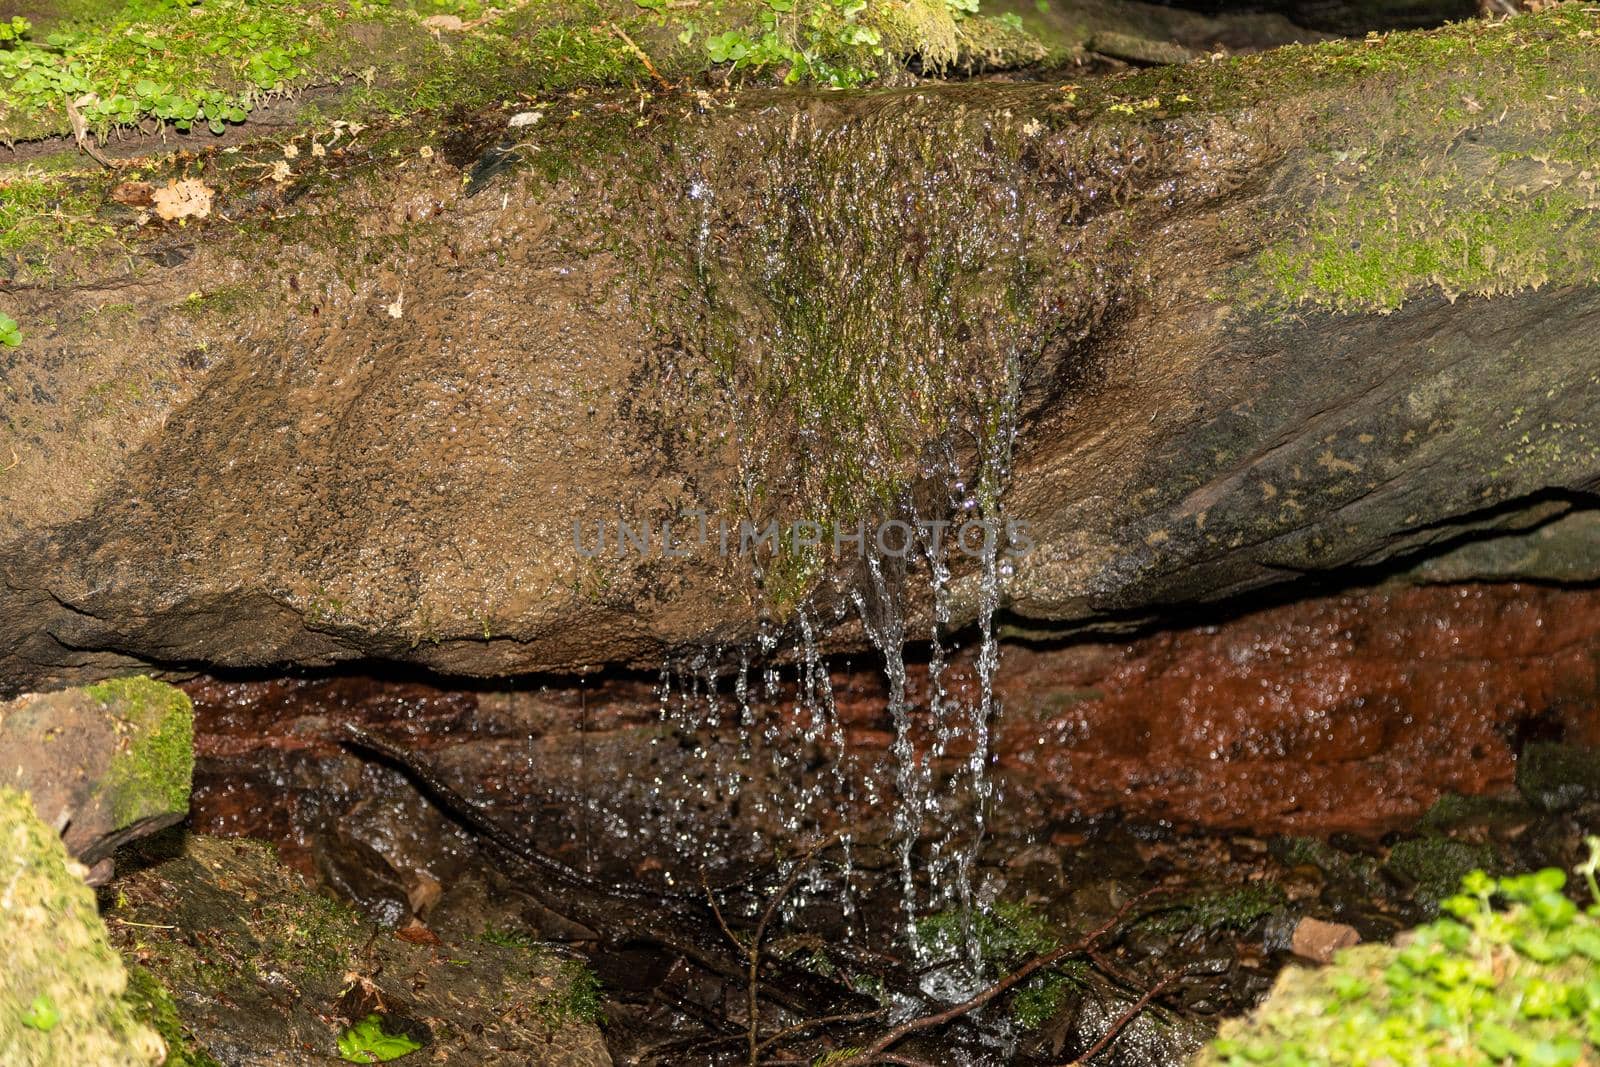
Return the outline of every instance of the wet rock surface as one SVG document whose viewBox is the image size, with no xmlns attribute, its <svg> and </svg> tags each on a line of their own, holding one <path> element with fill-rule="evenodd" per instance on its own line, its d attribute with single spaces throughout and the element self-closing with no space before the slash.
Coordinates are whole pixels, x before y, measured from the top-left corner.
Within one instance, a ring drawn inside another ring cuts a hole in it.
<svg viewBox="0 0 1600 1067">
<path fill-rule="evenodd" d="M 1593 707 L 1600 681 L 1589 649 L 1600 593 L 1515 584 L 1383 589 L 1311 599 L 1115 644 L 1009 645 L 1003 653 L 994 749 L 1008 797 L 1059 816 L 1111 814 L 1257 832 L 1377 834 L 1418 818 L 1444 793 L 1477 794 L 1511 787 L 1519 748 L 1533 740 L 1600 743 Z M 721 782 L 747 777 L 766 802 L 768 832 L 783 832 L 780 814 L 794 804 L 801 772 L 772 762 L 792 748 L 797 760 L 837 758 L 832 741 L 811 742 L 788 689 L 758 710 L 778 731 L 768 743 L 741 740 L 730 693 L 722 727 L 669 714 L 664 715 L 659 679 L 527 680 L 514 688 L 460 687 L 442 679 L 383 682 L 346 676 L 253 682 L 205 680 L 187 684 L 199 711 L 196 825 L 218 833 L 265 833 L 300 850 L 359 819 L 383 826 L 380 849 L 401 857 L 419 833 L 438 843 L 458 839 L 394 769 L 374 765 L 341 746 L 340 723 L 354 721 L 418 752 L 467 795 L 502 809 L 509 805 L 562 850 L 588 834 L 592 843 L 567 859 L 606 864 L 611 874 L 661 860 L 662 848 L 708 857 L 750 848 L 747 835 L 707 836 L 707 812 L 738 803 Z M 834 820 L 870 813 L 893 737 L 878 666 L 870 660 L 835 664 L 833 679 L 852 800 L 841 794 Z M 957 698 L 973 689 L 970 659 L 958 657 L 945 682 Z M 702 796 L 657 797 L 662 779 L 695 783 Z M 912 704 L 925 707 L 926 668 L 913 665 L 909 687 Z M 944 758 L 953 766 L 967 753 L 958 743 Z"/>
<path fill-rule="evenodd" d="M 1315 951 L 1308 930 L 1382 941 L 1430 916 L 1468 870 L 1512 871 L 1573 864 L 1596 826 L 1594 667 L 1587 650 L 1595 592 L 1520 585 L 1396 586 L 1312 599 L 1119 642 L 1005 647 L 995 756 L 1001 795 L 971 877 L 991 975 L 1109 921 L 1142 893 L 1154 891 L 1096 949 L 1021 987 L 985 1014 L 904 1050 L 935 1063 L 1064 1063 L 1110 1033 L 1105 1064 L 1176 1064 L 1200 1044 L 1220 1019 L 1249 1010 L 1288 962 Z M 388 926 L 443 922 L 433 903 L 463 882 L 482 884 L 529 932 L 587 953 L 606 988 L 609 1049 L 620 1061 L 671 1064 L 734 1062 L 726 1004 L 744 989 L 550 912 L 505 874 L 507 857 L 405 769 L 347 744 L 347 721 L 393 742 L 498 826 L 585 874 L 625 888 L 754 882 L 773 893 L 784 862 L 772 856 L 834 826 L 853 829 L 850 863 L 831 856 L 795 890 L 773 939 L 773 954 L 806 961 L 819 945 L 836 946 L 818 966 L 872 988 L 874 967 L 907 965 L 893 829 L 893 737 L 876 664 L 839 661 L 832 671 L 847 773 L 835 778 L 833 743 L 809 734 L 786 681 L 771 698 L 753 684 L 749 723 L 724 679 L 720 712 L 685 678 L 526 679 L 510 689 L 423 678 L 198 679 L 188 684 L 199 714 L 196 827 L 276 840 L 286 860 Z M 940 766 L 930 789 L 932 830 L 917 847 L 919 877 L 939 862 L 939 808 L 959 803 Z M 964 980 L 960 937 L 926 980 L 946 997 Z M 959 927 L 957 902 L 931 899 L 919 919 L 927 938 Z M 952 698 L 971 697 L 970 663 L 959 653 L 945 676 Z M 799 1046 L 813 1056 L 873 1036 L 869 1029 Z M 908 686 L 913 707 L 926 698 L 915 666 Z M 958 767 L 968 751 L 955 744 L 942 759 Z"/>
<path fill-rule="evenodd" d="M 828 583 L 805 561 L 756 570 L 701 543 L 685 559 L 580 553 L 571 520 L 671 521 L 688 507 L 737 521 L 871 508 L 841 487 L 905 490 L 943 515 L 964 505 L 973 448 L 1014 386 L 1020 428 L 1008 512 L 1033 524 L 1037 547 L 1002 583 L 1011 610 L 1038 623 L 1112 630 L 1171 610 L 1355 566 L 1409 567 L 1419 557 L 1581 507 L 1597 476 L 1592 365 L 1596 297 L 1581 269 L 1593 170 L 1546 158 L 1549 138 L 1587 114 L 1596 62 L 1573 12 L 1424 42 L 1378 42 L 1361 53 L 1290 51 L 1080 86 L 982 85 L 832 97 L 749 94 L 730 107 L 686 99 L 588 98 L 548 119 L 518 155 L 499 110 L 436 127 L 376 132 L 277 183 L 266 177 L 281 145 L 195 161 L 218 201 L 203 242 L 173 230 L 145 237 L 131 274 L 94 262 L 80 285 L 15 290 L 28 341 L 5 356 L 10 464 L 0 485 L 5 689 L 101 672 L 132 659 L 238 667 L 382 658 L 482 676 L 618 664 L 649 668 L 684 644 L 746 637 Z M 1340 249 L 1388 248 L 1406 236 L 1384 227 L 1396 177 L 1420 178 L 1422 223 L 1453 233 L 1484 188 L 1532 190 L 1490 213 L 1510 252 L 1465 273 L 1396 245 L 1394 261 L 1435 265 L 1374 285 Z M 1559 101 L 1518 89 L 1533 62 L 1577 88 Z M 955 574 L 955 619 L 977 615 L 980 582 L 968 564 Z M 1548 207 L 1563 238 L 1542 245 L 1521 228 Z M 1495 88 L 1496 100 L 1459 107 L 1458 78 Z M 830 352 L 857 361 L 814 377 L 805 369 Z"/>
<path fill-rule="evenodd" d="M 1072 816 L 1013 794 L 995 812 L 973 878 L 985 964 L 997 976 L 1035 952 L 1114 921 L 1104 942 L 935 1040 L 910 1042 L 902 1050 L 935 1063 L 1055 1064 L 1082 1055 L 1118 1024 L 1103 1053 L 1106 1064 L 1147 1065 L 1179 1063 L 1226 1017 L 1245 1011 L 1265 993 L 1282 967 L 1308 952 L 1305 931 L 1317 926 L 1366 941 L 1385 940 L 1432 915 L 1466 872 L 1568 867 L 1581 857 L 1583 836 L 1600 828 L 1592 753 L 1569 745 L 1541 758 L 1539 775 L 1523 775 L 1524 790 L 1469 798 L 1450 793 L 1382 836 L 1270 834 L 1174 826 L 1120 815 Z M 619 947 L 539 906 L 503 874 L 505 859 L 396 771 L 311 740 L 312 717 L 288 715 L 280 701 L 277 721 L 296 724 L 297 742 L 278 735 L 262 762 L 284 789 L 202 776 L 196 819 L 279 839 L 286 857 L 330 883 L 323 855 L 348 857 L 337 886 L 369 909 L 404 897 L 431 929 L 445 922 L 446 902 L 464 885 L 479 885 L 533 937 L 558 939 L 591 954 L 607 998 L 607 1040 L 618 1061 L 669 1064 L 739 1062 L 718 1019 L 742 994 L 740 983 L 693 978 L 667 955 Z M 770 891 L 781 868 L 762 843 L 803 841 L 805 834 L 763 808 L 760 789 L 744 786 L 742 807 L 709 807 L 699 778 L 673 779 L 690 769 L 631 753 L 631 779 L 651 775 L 658 788 L 635 806 L 619 794 L 617 773 L 571 774 L 562 793 L 533 806 L 513 780 L 515 759 L 461 761 L 466 740 L 449 724 L 449 699 L 429 703 L 417 682 L 375 694 L 346 683 L 297 691 L 329 714 L 357 717 L 400 738 L 497 821 L 550 853 L 621 886 L 692 884 L 698 870 L 710 870 L 713 885 L 753 876 Z M 773 935 L 773 953 L 870 984 L 873 968 L 904 957 L 896 868 L 886 825 L 858 822 L 848 877 L 832 861 L 800 884 Z M 920 916 L 921 936 L 950 955 L 925 975 L 932 989 L 960 979 L 966 953 L 955 905 Z M 235 724 L 243 714 L 242 692 L 210 682 L 195 686 L 203 710 L 231 691 Z M 503 728 L 480 744 L 528 757 L 527 735 Z M 593 694 L 574 700 L 603 721 L 606 705 Z M 850 1042 L 802 1045 L 813 1056 Z M 675 806 L 679 817 L 669 825 L 659 816 Z M 389 921 L 409 924 L 410 909 Z"/>
</svg>

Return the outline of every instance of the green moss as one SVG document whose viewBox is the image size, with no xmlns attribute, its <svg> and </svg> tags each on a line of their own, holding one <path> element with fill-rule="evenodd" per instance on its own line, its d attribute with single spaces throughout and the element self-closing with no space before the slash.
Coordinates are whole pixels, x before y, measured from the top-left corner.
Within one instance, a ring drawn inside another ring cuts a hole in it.
<svg viewBox="0 0 1600 1067">
<path fill-rule="evenodd" d="M 511 948 L 517 948 L 527 951 L 542 951 L 542 947 L 536 938 L 526 931 L 500 927 L 490 924 L 478 935 L 478 939 L 484 943 Z"/>
<path fill-rule="evenodd" d="M 575 1022 L 597 1024 L 604 1021 L 602 1006 L 602 985 L 591 969 L 580 960 L 565 959 L 557 967 L 558 992 L 541 1000 L 541 1011 L 549 1025 L 556 1027 Z"/>
<path fill-rule="evenodd" d="M 985 964 L 1001 965 L 1027 955 L 1049 951 L 1059 944 L 1059 935 L 1043 915 L 1029 905 L 1013 902 L 998 902 L 989 908 L 972 912 L 970 924 L 961 909 L 947 909 L 918 919 L 916 928 L 919 942 L 935 955 L 953 958 L 966 954 L 969 939 L 975 940 Z"/>
<path fill-rule="evenodd" d="M 1478 868 L 1496 870 L 1500 866 L 1493 849 L 1441 836 L 1425 836 L 1400 842 L 1394 846 L 1385 864 L 1388 869 L 1415 884 L 1414 897 L 1431 909 L 1453 892 L 1467 873 Z"/>
<path fill-rule="evenodd" d="M 1360 107 L 1362 100 L 1347 93 L 1357 82 L 1366 87 L 1365 97 L 1385 103 L 1386 90 L 1402 89 L 1409 82 L 1425 93 L 1471 88 L 1479 104 L 1531 101 L 1562 82 L 1560 68 L 1569 64 L 1587 65 L 1597 24 L 1596 12 L 1577 5 L 1564 5 L 1546 13 L 1500 21 L 1470 20 L 1426 31 L 1399 32 L 1311 45 L 1291 45 L 1218 61 L 1152 69 L 1130 77 L 1109 79 L 1073 95 L 1079 111 L 1110 112 L 1113 105 L 1157 101 L 1153 107 L 1115 112 L 1152 118 L 1195 112 L 1234 112 L 1264 103 L 1292 101 L 1307 94 L 1329 94 L 1327 101 Z M 1470 111 L 1458 96 L 1439 99 L 1437 112 L 1390 108 L 1385 118 L 1397 128 L 1437 128 L 1449 104 Z M 1485 105 L 1486 119 L 1495 117 Z"/>
<path fill-rule="evenodd" d="M 1544 811 L 1562 811 L 1600 796 L 1600 749 L 1589 748 L 1550 742 L 1536 742 L 1526 745 L 1517 757 L 1516 782 L 1519 792 L 1533 805 Z"/>
<path fill-rule="evenodd" d="M 1056 1016 L 1069 994 L 1085 987 L 1090 965 L 1083 961 L 1069 961 L 1024 983 L 1013 993 L 1009 1005 L 1010 1017 L 1025 1030 L 1035 1030 L 1043 1026 Z"/>
<path fill-rule="evenodd" d="M 1411 932 L 1394 945 L 1367 945 L 1341 952 L 1330 966 L 1314 970 L 1291 968 L 1283 974 L 1269 999 L 1249 1018 L 1225 1024 L 1216 1040 L 1196 1061 L 1197 1067 L 1238 1067 L 1267 1064 L 1295 1067 L 1397 1063 L 1465 1067 L 1565 1067 L 1592 1062 L 1600 1046 L 1600 904 L 1581 911 L 1561 891 L 1566 878 L 1558 870 L 1495 881 L 1479 871 L 1462 880 L 1462 893 L 1443 902 L 1448 917 Z M 1591 849 L 1600 850 L 1600 838 L 1591 838 Z"/>
<path fill-rule="evenodd" d="M 131 964 L 128 968 L 128 984 L 125 996 L 136 1018 L 157 1031 L 169 1051 L 161 1067 L 223 1067 L 219 1062 L 195 1044 L 192 1036 L 183 1025 L 171 993 L 152 972 L 141 966 Z"/>
<path fill-rule="evenodd" d="M 1305 224 L 1303 239 L 1275 243 L 1258 257 L 1259 269 L 1279 295 L 1293 303 L 1315 303 L 1341 310 L 1395 310 L 1421 287 L 1433 286 L 1449 296 L 1500 294 L 1532 286 L 1590 281 L 1596 273 L 1595 243 L 1600 236 L 1593 205 L 1600 185 L 1576 172 L 1566 176 L 1566 184 L 1529 193 L 1474 179 L 1458 171 L 1422 180 L 1392 180 L 1319 201 Z"/>
<path fill-rule="evenodd" d="M 1323 113 L 1307 129 L 1314 149 L 1297 177 L 1303 199 L 1269 221 L 1269 243 L 1240 278 L 1251 302 L 1281 307 L 1311 306 L 1339 311 L 1391 311 L 1429 289 L 1449 297 L 1497 295 L 1542 285 L 1587 283 L 1600 276 L 1595 205 L 1600 203 L 1600 65 L 1592 41 L 1600 22 L 1594 10 L 1568 6 L 1540 16 L 1281 51 L 1283 55 L 1231 64 L 1190 86 L 1186 108 L 1240 106 L 1257 93 L 1302 94 Z M 1360 79 L 1361 95 L 1344 99 L 1338 88 Z M 1173 102 L 1151 83 L 1152 99 Z"/>
<path fill-rule="evenodd" d="M 868 551 L 882 523 L 913 513 L 934 519 L 946 515 L 952 493 L 968 509 L 962 518 L 993 517 L 1009 444 L 1010 407 L 1020 372 L 1063 318 L 1043 311 L 1047 293 L 1073 268 L 1045 259 L 1043 201 L 1019 203 L 998 191 L 1030 180 L 1017 167 L 1024 120 L 953 111 L 944 100 L 910 100 L 905 111 L 836 126 L 799 112 L 788 128 L 759 129 L 743 142 L 740 176 L 749 190 L 738 219 L 727 219 L 714 199 L 703 202 L 705 235 L 695 261 L 706 328 L 687 344 L 713 368 L 718 396 L 736 429 L 743 467 L 736 497 L 716 509 L 765 530 L 773 521 L 785 532 L 800 522 L 815 523 L 824 547 L 809 552 L 785 544 L 785 555 L 766 561 L 768 607 L 796 603 L 832 562 L 849 565 L 850 537 L 864 526 Z M 905 532 L 888 529 L 884 545 L 898 547 Z"/>
<path fill-rule="evenodd" d="M 30 171 L 0 177 L 0 257 L 23 260 L 18 264 L 26 271 L 44 266 L 43 255 L 54 250 L 91 248 L 112 235 L 113 228 L 98 215 L 104 199 L 104 181 L 98 178 L 58 177 Z"/>
<path fill-rule="evenodd" d="M 321 978 L 335 977 L 347 971 L 368 930 L 352 907 L 344 902 L 308 892 L 291 897 L 281 897 L 265 906 L 261 922 L 254 927 L 266 953 L 283 967 Z"/>
<path fill-rule="evenodd" d="M 1242 930 L 1285 905 L 1286 898 L 1281 888 L 1268 882 L 1199 892 L 1182 898 L 1144 920 L 1151 928 L 1171 933 L 1197 928 L 1208 930 Z"/>
<path fill-rule="evenodd" d="M 109 681 L 85 688 L 87 694 L 104 704 L 117 719 L 125 743 L 114 756 L 105 788 L 113 794 L 112 810 L 120 827 L 152 815 L 187 810 L 194 762 L 193 747 L 193 709 L 189 698 L 180 690 L 142 675 Z"/>
<path fill-rule="evenodd" d="M 959 909 L 944 910 L 922 918 L 917 925 L 917 938 L 933 955 L 950 959 L 965 958 L 973 942 L 985 969 L 999 974 L 1028 957 L 1052 951 L 1061 945 L 1060 932 L 1039 911 L 1023 903 L 999 902 L 989 908 L 973 914 L 970 927 Z M 1052 1019 L 1071 990 L 1085 986 L 1090 969 L 1086 960 L 1066 959 L 1020 984 L 1010 995 L 1007 1009 L 1012 1019 L 1025 1029 L 1035 1029 Z"/>
<path fill-rule="evenodd" d="M 0 968 L 0 1062 L 45 1067 L 78 1067 L 85 1064 L 155 1065 L 163 1062 L 162 1042 L 155 1032 L 139 1022 L 123 997 L 128 978 L 96 910 L 93 892 L 82 882 L 83 869 L 71 862 L 58 836 L 39 820 L 25 794 L 0 788 L 0 853 L 7 863 L 0 898 L 0 944 L 4 944 L 4 966 Z"/>
<path fill-rule="evenodd" d="M 182 299 L 176 306 L 179 311 L 195 317 L 207 314 L 232 315 L 248 307 L 259 297 L 258 293 L 244 286 L 226 286 L 203 292 L 192 292 Z"/>
<path fill-rule="evenodd" d="M 476 938 L 483 943 L 515 950 L 527 954 L 526 958 L 539 965 L 527 979 L 542 988 L 535 996 L 536 1010 L 550 1028 L 555 1029 L 572 1022 L 597 1023 L 603 1021 L 602 1002 L 602 987 L 598 979 L 583 961 L 569 958 L 554 959 L 546 946 L 526 931 L 489 924 Z"/>
</svg>

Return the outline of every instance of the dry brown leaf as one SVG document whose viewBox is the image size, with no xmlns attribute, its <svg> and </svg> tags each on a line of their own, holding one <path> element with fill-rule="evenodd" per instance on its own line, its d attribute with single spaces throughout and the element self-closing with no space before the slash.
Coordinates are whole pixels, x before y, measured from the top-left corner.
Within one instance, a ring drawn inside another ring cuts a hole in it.
<svg viewBox="0 0 1600 1067">
<path fill-rule="evenodd" d="M 155 191 L 151 197 L 155 212 L 161 218 L 168 221 L 185 218 L 206 218 L 211 212 L 213 190 L 198 179 L 170 180 L 166 186 Z"/>
<path fill-rule="evenodd" d="M 406 926 L 396 930 L 395 935 L 398 939 L 413 944 L 437 946 L 444 944 L 440 938 L 419 921 L 414 918 Z"/>
<path fill-rule="evenodd" d="M 455 15 L 441 14 L 422 19 L 422 25 L 426 28 L 437 31 L 459 31 L 465 28 L 465 24 L 462 19 Z"/>
</svg>

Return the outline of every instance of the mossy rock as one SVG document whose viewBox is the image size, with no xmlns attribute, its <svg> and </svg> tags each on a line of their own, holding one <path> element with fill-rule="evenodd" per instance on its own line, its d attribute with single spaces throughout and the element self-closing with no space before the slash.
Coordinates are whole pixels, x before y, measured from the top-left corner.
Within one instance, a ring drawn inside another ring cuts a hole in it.
<svg viewBox="0 0 1600 1067">
<path fill-rule="evenodd" d="M 1024 65 L 1044 59 L 1049 50 L 1013 22 L 968 15 L 942 0 L 878 0 L 862 5 L 800 0 L 778 20 L 772 7 L 752 0 L 711 0 L 688 8 L 623 0 L 535 0 L 500 10 L 474 0 L 201 0 L 195 4 L 142 0 L 55 0 L 30 12 L 37 23 L 0 47 L 0 137 L 10 142 L 65 136 L 73 130 L 72 100 L 89 129 L 98 135 L 151 122 L 220 135 L 269 110 L 276 126 L 295 113 L 352 119 L 405 114 L 428 108 L 474 108 L 496 100 L 586 88 L 645 88 L 702 80 L 716 65 L 743 82 L 851 84 L 911 79 L 911 61 L 929 72 Z M 748 43 L 731 56 L 713 42 L 728 34 Z"/>
<path fill-rule="evenodd" d="M 1443 899 L 1455 891 L 1464 876 L 1475 869 L 1497 870 L 1498 861 L 1493 849 L 1486 845 L 1475 844 L 1440 835 L 1428 835 L 1399 842 L 1393 847 L 1384 867 L 1412 884 L 1414 897 L 1431 913 Z"/>
<path fill-rule="evenodd" d="M 1382 201 L 1425 170 L 1428 214 L 1537 234 L 1552 186 L 1507 183 L 1539 167 L 1577 199 L 1600 172 L 1579 166 L 1600 91 L 1594 16 L 1575 6 L 1529 19 L 1272 52 L 1072 85 L 990 84 L 883 93 L 605 94 L 499 105 L 442 128 L 435 117 L 351 136 L 303 133 L 182 164 L 216 191 L 214 215 L 182 225 L 116 223 L 110 188 L 91 196 L 129 247 L 91 288 L 139 302 L 132 313 L 83 306 L 90 282 L 14 287 L 7 308 L 24 335 L 7 360 L 20 461 L 0 479 L 0 522 L 17 546 L 0 616 L 0 649 L 54 647 L 242 667 L 380 656 L 481 675 L 647 664 L 702 640 L 734 642 L 801 605 L 853 561 L 790 557 L 753 583 L 743 562 L 704 546 L 691 562 L 578 557 L 569 518 L 669 519 L 683 506 L 738 520 L 871 517 L 921 489 L 942 509 L 946 454 L 1008 445 L 999 414 L 1019 381 L 1021 436 L 1007 510 L 1033 527 L 1038 547 L 1004 576 L 1002 599 L 1017 620 L 1110 628 L 1354 563 L 1376 567 L 1484 526 L 1504 503 L 1592 485 L 1597 467 L 1587 320 L 1600 288 L 1547 283 L 1593 281 L 1587 210 L 1547 250 L 1563 269 L 1498 250 L 1489 274 L 1402 257 L 1387 290 L 1363 289 L 1338 240 L 1350 204 Z M 473 420 L 416 403 L 416 387 L 442 374 L 455 378 Z M 256 295 L 235 312 L 190 307 L 188 296 L 244 284 Z M 955 575 L 951 625 L 973 619 L 981 591 L 969 572 Z M 6 684 L 31 685 L 51 658 L 6 651 Z M 1392 230 L 1386 208 L 1361 217 L 1396 241 L 1413 237 L 1414 217 Z M 467 522 L 464 502 L 486 492 L 498 503 Z M 1000 477 L 961 480 L 964 505 Z M 463 473 L 458 448 L 495 461 Z M 348 410 L 337 435 L 320 432 L 332 410 Z M 361 377 L 343 364 L 351 351 L 369 353 Z"/>
<path fill-rule="evenodd" d="M 4 944 L 4 965 L 0 967 L 0 1062 L 12 1067 L 124 1067 L 162 1064 L 167 1049 L 156 1031 L 140 1023 L 125 998 L 128 976 L 96 909 L 94 894 L 83 881 L 84 869 L 70 859 L 58 836 L 40 821 L 26 795 L 0 787 L 0 854 L 5 857 L 0 883 L 0 944 Z"/>
<path fill-rule="evenodd" d="M 187 811 L 194 764 L 193 741 L 193 706 L 187 695 L 173 686 L 142 676 L 112 680 L 88 687 L 85 692 L 100 703 L 116 721 L 116 730 L 126 740 L 113 755 L 105 787 L 119 828 L 166 813 Z"/>
<path fill-rule="evenodd" d="M 1586 802 L 1600 800 L 1600 749 L 1549 742 L 1534 742 L 1527 745 L 1518 755 L 1516 771 L 1517 788 L 1528 802 L 1542 811 L 1551 812 L 1567 810 Z"/>
<path fill-rule="evenodd" d="M 193 767 L 193 705 L 181 690 L 143 675 L 115 679 L 82 688 L 25 696 L 0 706 L 0 744 L 8 753 L 7 765 L 0 769 L 0 782 L 28 792 L 43 816 L 63 828 L 68 851 L 90 865 L 106 858 L 123 842 L 168 827 L 187 814 Z"/>
</svg>

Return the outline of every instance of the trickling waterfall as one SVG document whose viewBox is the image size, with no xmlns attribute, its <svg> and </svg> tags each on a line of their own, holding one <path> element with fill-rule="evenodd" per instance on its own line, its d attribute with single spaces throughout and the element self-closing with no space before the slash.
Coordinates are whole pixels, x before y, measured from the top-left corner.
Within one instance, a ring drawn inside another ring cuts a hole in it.
<svg viewBox="0 0 1600 1067">
<path fill-rule="evenodd" d="M 994 623 L 1009 562 L 1002 498 L 1009 479 L 1022 371 L 1043 343 L 1031 233 L 1056 221 L 1037 218 L 995 169 L 1016 166 L 1016 131 L 992 128 L 968 140 L 936 137 L 895 111 L 837 121 L 803 114 L 780 128 L 754 122 L 736 160 L 691 160 L 684 189 L 690 222 L 683 236 L 696 283 L 697 328 L 677 342 L 711 371 L 740 455 L 740 479 L 720 505 L 741 522 L 789 521 L 785 506 L 817 525 L 896 523 L 917 533 L 896 553 L 868 534 L 857 559 L 795 545 L 743 560 L 767 620 L 745 648 L 701 650 L 663 670 L 663 715 L 684 734 L 726 725 L 717 705 L 730 694 L 737 709 L 737 765 L 718 779 L 743 812 L 770 817 L 790 837 L 845 822 L 852 807 L 886 805 L 900 892 L 900 927 L 918 954 L 917 920 L 934 910 L 960 909 L 973 976 L 981 965 L 971 917 L 978 902 L 976 878 L 994 792 L 989 772 L 999 652 Z M 883 767 L 856 769 L 821 648 L 825 631 L 853 621 L 880 657 L 893 733 Z M 947 677 L 958 593 L 964 618 L 976 623 L 975 694 L 951 689 Z M 926 695 L 907 686 L 907 647 L 927 640 Z M 835 883 L 851 909 L 850 836 L 843 874 Z M 972 544 L 968 526 L 984 531 L 980 545 Z"/>
</svg>

